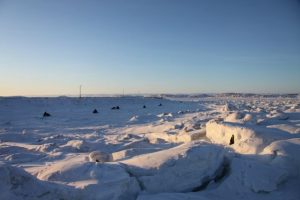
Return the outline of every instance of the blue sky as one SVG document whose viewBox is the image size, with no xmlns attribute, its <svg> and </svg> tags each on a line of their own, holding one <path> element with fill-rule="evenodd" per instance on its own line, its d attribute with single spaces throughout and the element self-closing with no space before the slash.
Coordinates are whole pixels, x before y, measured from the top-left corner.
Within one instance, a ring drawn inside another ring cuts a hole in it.
<svg viewBox="0 0 300 200">
<path fill-rule="evenodd" d="M 240 92 L 279 93 L 300 92 L 300 1 L 294 0 L 205 0 L 102 0 L 88 1 L 80 0 L 53 0 L 49 1 L 29 0 L 0 0 L 0 96 L 17 95 L 50 95 L 77 94 L 79 85 L 83 84 L 83 93 L 95 94 L 122 93 L 123 88 L 126 93 L 190 93 L 213 92 Z"/>
</svg>

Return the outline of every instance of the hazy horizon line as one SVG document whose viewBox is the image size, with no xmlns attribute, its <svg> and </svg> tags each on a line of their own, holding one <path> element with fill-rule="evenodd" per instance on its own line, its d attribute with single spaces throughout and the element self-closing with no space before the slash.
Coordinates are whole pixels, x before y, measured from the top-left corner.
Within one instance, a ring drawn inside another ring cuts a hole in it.
<svg viewBox="0 0 300 200">
<path fill-rule="evenodd" d="M 191 93 L 187 93 L 181 92 L 183 93 L 125 93 L 127 94 L 119 93 L 94 93 L 82 94 L 81 97 L 105 97 L 132 96 L 136 96 L 155 95 L 161 96 L 164 95 L 203 95 L 207 94 L 208 95 L 227 94 L 245 94 L 264 95 L 300 95 L 300 92 L 207 92 Z M 46 95 L 0 95 L 1 98 L 10 97 L 79 97 L 79 95 L 77 94 L 48 94 Z"/>
</svg>

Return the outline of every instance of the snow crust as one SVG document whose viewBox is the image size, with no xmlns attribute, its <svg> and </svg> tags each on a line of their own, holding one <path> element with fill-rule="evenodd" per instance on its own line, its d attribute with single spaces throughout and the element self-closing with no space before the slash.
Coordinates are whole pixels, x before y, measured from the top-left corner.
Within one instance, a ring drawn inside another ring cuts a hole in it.
<svg viewBox="0 0 300 200">
<path fill-rule="evenodd" d="M 30 98 L 18 97 L 0 98 L 0 200 L 39 199 L 58 199 L 149 200 L 214 200 L 223 199 L 300 200 L 300 169 L 300 99 L 291 95 L 255 95 L 221 94 L 219 95 L 195 95 L 191 96 L 173 95 L 138 97 L 131 96 L 119 97 L 95 97 L 78 99 L 65 97 L 49 98 Z M 48 118 L 43 117 L 44 112 L 51 113 Z M 93 109 L 97 109 L 98 113 L 93 115 Z M 110 108 L 120 106 L 114 111 Z"/>
</svg>

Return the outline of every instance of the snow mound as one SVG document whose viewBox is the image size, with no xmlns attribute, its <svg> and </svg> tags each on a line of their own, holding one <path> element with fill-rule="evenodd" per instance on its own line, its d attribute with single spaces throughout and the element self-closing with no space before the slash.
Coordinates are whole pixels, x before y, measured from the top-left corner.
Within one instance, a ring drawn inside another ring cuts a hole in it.
<svg viewBox="0 0 300 200">
<path fill-rule="evenodd" d="M 139 120 L 139 116 L 135 115 L 137 116 L 132 116 L 134 117 L 130 118 L 129 122 L 137 122 Z"/>
<path fill-rule="evenodd" d="M 277 120 L 287 120 L 289 117 L 287 114 L 278 110 L 273 110 L 275 111 L 271 111 L 266 117 L 270 119 Z"/>
<path fill-rule="evenodd" d="M 122 161 L 127 167 L 130 174 L 136 176 L 146 192 L 156 193 L 165 192 L 187 192 L 192 191 L 196 188 L 200 187 L 208 181 L 215 178 L 223 168 L 224 158 L 224 149 L 216 145 L 212 145 L 202 142 L 200 143 L 187 143 L 174 148 L 157 152 L 134 157 L 128 160 Z"/>
<path fill-rule="evenodd" d="M 291 107 L 292 110 L 295 110 L 300 109 L 300 103 L 296 104 L 293 104 Z"/>
<path fill-rule="evenodd" d="M 155 152 L 163 149 L 159 148 L 129 148 L 131 149 L 127 149 L 112 153 L 112 157 L 114 161 L 120 160 L 135 156 L 147 153 Z"/>
<path fill-rule="evenodd" d="M 22 169 L 8 165 L 9 164 L 0 163 L 0 199 L 6 200 L 10 199 L 17 200 L 22 200 L 26 199 L 30 200 L 35 199 L 42 199 L 46 200 L 55 199 L 66 199 L 67 197 L 70 199 L 75 198 L 75 194 L 69 189 L 60 185 L 59 187 L 54 184 L 41 181 L 37 179 L 33 176 Z"/>
<path fill-rule="evenodd" d="M 246 154 L 255 154 L 260 152 L 268 145 L 272 142 L 277 140 L 288 139 L 294 137 L 290 134 L 276 129 L 267 128 L 259 126 L 250 126 L 242 125 L 234 123 L 223 122 L 212 120 L 206 124 L 206 135 L 212 142 L 229 146 L 231 146 L 236 152 Z"/>
<path fill-rule="evenodd" d="M 277 190 L 280 184 L 281 184 L 287 179 L 287 175 L 286 171 L 276 167 L 274 167 L 266 163 L 260 161 L 255 158 L 237 157 L 232 159 L 230 166 L 230 174 L 228 177 L 217 190 L 216 192 L 226 194 L 227 190 L 232 190 L 232 186 L 235 186 L 235 191 L 244 192 L 245 190 L 252 191 L 256 193 L 268 193 Z"/>
<path fill-rule="evenodd" d="M 291 134 L 299 134 L 300 132 L 300 126 L 296 124 L 297 125 L 289 124 L 275 124 L 267 126 L 269 128 L 274 128 L 284 131 L 289 132 Z"/>
<path fill-rule="evenodd" d="M 240 124 L 249 123 L 256 124 L 256 120 L 254 119 L 253 115 L 252 115 L 248 113 L 247 114 L 240 112 L 234 112 L 230 114 L 224 119 L 225 122 L 240 123 Z"/>
<path fill-rule="evenodd" d="M 25 153 L 17 153 L 9 155 L 4 158 L 4 160 L 10 163 L 11 164 L 20 163 L 31 162 L 36 161 L 44 157 L 44 155 L 42 155 L 34 153 L 29 153 L 23 152 Z"/>
<path fill-rule="evenodd" d="M 58 147 L 56 143 L 44 143 L 46 144 L 39 145 L 34 149 L 35 151 L 44 152 L 42 153 L 50 152 L 54 150 Z"/>
<path fill-rule="evenodd" d="M 157 117 L 161 118 L 165 117 L 168 118 L 169 116 L 169 118 L 173 117 L 172 113 L 160 113 L 162 114 L 158 114 Z"/>
<path fill-rule="evenodd" d="M 71 140 L 67 142 L 67 144 L 61 146 L 62 148 L 66 148 L 72 150 L 74 150 L 80 152 L 86 152 L 90 150 L 90 147 L 89 146 L 85 141 L 81 140 Z"/>
<path fill-rule="evenodd" d="M 188 131 L 185 130 L 181 130 L 177 132 L 176 131 L 174 132 L 173 130 L 165 132 L 157 132 L 146 134 L 146 136 L 148 139 L 150 143 L 155 144 L 162 140 L 166 142 L 175 143 L 185 143 L 201 139 L 203 139 L 203 137 L 205 137 L 206 132 L 204 128 L 202 129 L 197 129 L 199 130 L 192 129 Z"/>
<path fill-rule="evenodd" d="M 96 162 L 103 163 L 112 161 L 112 155 L 107 153 L 98 151 L 93 151 L 95 152 L 92 152 L 89 154 L 89 158 L 90 162 Z"/>
<path fill-rule="evenodd" d="M 299 158 L 300 152 L 300 138 L 293 138 L 293 139 L 277 141 L 272 143 L 268 146 L 267 146 L 261 154 L 272 155 L 272 164 L 281 168 L 286 169 L 286 171 L 288 171 L 290 176 L 299 176 L 300 174 L 300 156 Z"/>
<path fill-rule="evenodd" d="M 221 107 L 220 111 L 223 112 L 228 112 L 237 110 L 236 106 L 235 106 L 231 103 L 229 102 L 227 103 Z"/>
<path fill-rule="evenodd" d="M 124 200 L 122 199 L 131 200 L 136 199 L 137 194 L 140 190 L 138 183 L 135 178 L 129 176 L 129 175 L 124 168 L 117 164 L 103 164 L 99 163 L 85 162 L 83 159 L 75 158 L 73 159 L 59 162 L 51 166 L 49 166 L 38 174 L 38 178 L 45 180 L 51 181 L 62 182 L 70 186 L 76 187 L 82 199 L 105 200 L 109 199 L 114 200 Z"/>
<path fill-rule="evenodd" d="M 261 163 L 256 161 L 248 161 L 250 160 L 242 162 L 237 163 L 233 163 L 233 170 L 237 170 L 236 169 L 237 166 L 240 170 L 240 176 L 241 182 L 244 182 L 245 186 L 249 187 L 250 188 L 255 192 L 270 192 L 276 190 L 279 184 L 286 180 L 287 176 L 287 175 L 285 171 L 278 168 L 272 168 L 270 165 Z"/>
</svg>

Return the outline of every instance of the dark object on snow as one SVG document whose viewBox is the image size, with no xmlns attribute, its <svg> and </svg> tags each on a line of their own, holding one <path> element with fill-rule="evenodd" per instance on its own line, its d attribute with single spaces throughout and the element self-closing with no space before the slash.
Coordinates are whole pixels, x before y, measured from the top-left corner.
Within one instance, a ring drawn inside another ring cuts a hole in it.
<svg viewBox="0 0 300 200">
<path fill-rule="evenodd" d="M 146 107 L 144 104 L 143 108 L 145 109 Z"/>
<path fill-rule="evenodd" d="M 94 109 L 93 112 L 93 114 L 97 114 L 98 113 L 97 109 Z"/>
<path fill-rule="evenodd" d="M 234 143 L 234 135 L 231 136 L 233 137 L 231 137 L 229 145 L 233 145 Z"/>
<path fill-rule="evenodd" d="M 44 111 L 43 117 L 50 117 L 51 115 L 49 113 L 45 112 Z"/>
<path fill-rule="evenodd" d="M 119 110 L 121 108 L 118 106 L 110 108 L 113 110 Z"/>
<path fill-rule="evenodd" d="M 162 106 L 161 102 L 158 106 Z"/>
</svg>

